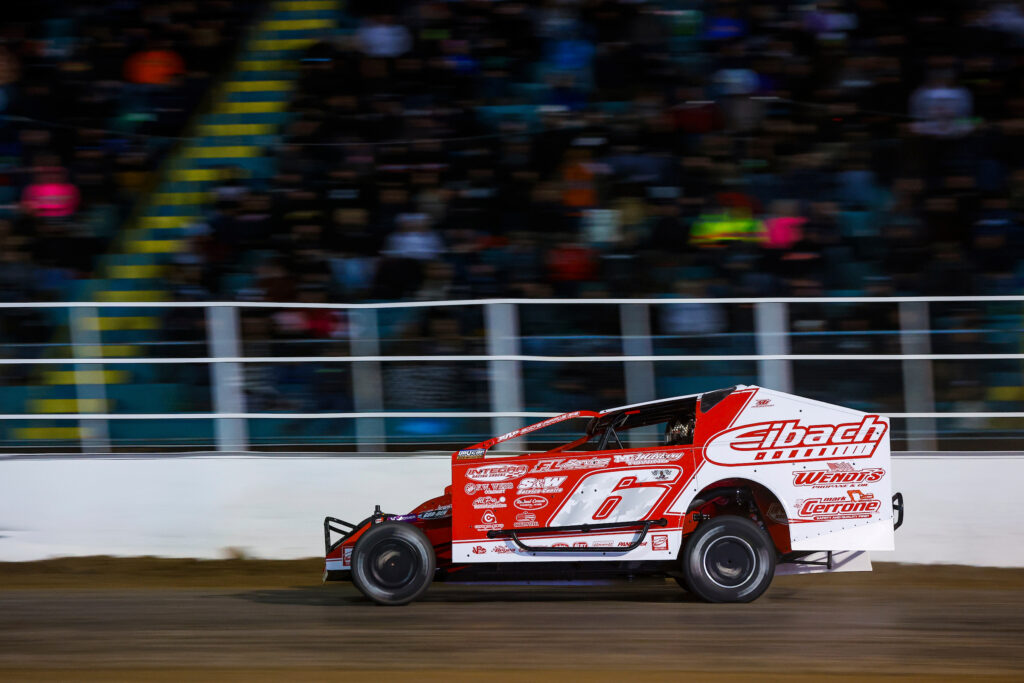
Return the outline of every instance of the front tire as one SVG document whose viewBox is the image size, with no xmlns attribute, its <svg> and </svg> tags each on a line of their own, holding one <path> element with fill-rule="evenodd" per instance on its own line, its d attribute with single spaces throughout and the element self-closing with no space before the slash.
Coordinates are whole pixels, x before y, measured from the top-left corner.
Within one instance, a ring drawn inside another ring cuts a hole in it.
<svg viewBox="0 0 1024 683">
<path fill-rule="evenodd" d="M 707 602 L 750 602 L 762 595 L 773 579 L 775 570 L 775 549 L 768 534 L 751 520 L 736 516 L 724 515 L 702 523 L 688 540 L 682 554 L 683 581 L 688 590 Z"/>
<path fill-rule="evenodd" d="M 352 582 L 364 595 L 378 604 L 389 605 L 404 605 L 423 596 L 435 576 L 436 559 L 431 543 L 421 530 L 409 524 L 400 522 L 384 522 L 374 525 L 361 536 L 353 548 L 351 570 Z"/>
</svg>

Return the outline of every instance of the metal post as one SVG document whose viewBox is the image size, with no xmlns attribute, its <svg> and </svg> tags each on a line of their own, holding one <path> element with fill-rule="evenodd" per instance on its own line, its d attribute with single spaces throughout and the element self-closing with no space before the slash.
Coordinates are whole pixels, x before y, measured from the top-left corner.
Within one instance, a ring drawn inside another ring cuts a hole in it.
<svg viewBox="0 0 1024 683">
<path fill-rule="evenodd" d="M 623 356 L 653 356 L 653 351 L 650 326 L 650 307 L 646 304 L 636 304 L 626 303 L 620 305 L 620 320 Z M 637 361 L 624 363 L 626 403 L 631 404 L 655 400 L 657 398 L 654 365 L 652 361 Z M 624 432 L 630 445 L 636 447 L 658 443 L 658 433 L 655 427 L 641 427 Z"/>
<path fill-rule="evenodd" d="M 354 405 L 357 412 L 380 412 L 384 411 L 383 388 L 381 365 L 378 361 L 351 363 L 352 384 Z M 350 311 L 350 344 L 352 356 L 380 356 L 380 350 L 377 309 L 355 309 Z M 386 450 L 387 439 L 384 418 L 357 418 L 355 425 L 357 449 L 364 452 Z"/>
<path fill-rule="evenodd" d="M 932 361 L 925 359 L 903 359 L 902 365 L 905 412 L 935 412 L 935 406 Z M 910 301 L 900 301 L 899 306 L 899 316 L 901 352 L 905 355 L 930 354 L 931 348 L 929 331 L 930 327 L 928 302 Z M 913 421 L 918 428 L 912 434 L 908 428 L 908 450 L 929 451 L 936 451 L 936 422 L 934 418 L 917 418 Z"/>
<path fill-rule="evenodd" d="M 207 336 L 209 350 L 211 357 L 241 357 L 238 311 L 234 306 L 214 306 L 206 308 Z M 226 363 L 212 363 L 211 373 L 214 408 L 215 413 L 245 413 L 244 381 L 241 363 Z M 247 426 L 245 420 L 237 418 L 216 418 L 216 438 L 218 450 L 223 452 L 244 451 L 248 448 Z"/>
<path fill-rule="evenodd" d="M 521 365 L 518 361 L 500 361 L 490 360 L 489 365 L 489 381 L 491 411 L 504 413 L 521 412 L 523 404 Z M 488 351 L 488 355 L 519 355 L 518 315 L 515 305 L 508 303 L 487 303 L 485 307 L 485 319 Z M 492 422 L 492 432 L 497 436 L 517 429 L 520 425 L 520 419 L 513 417 L 493 417 Z"/>
<path fill-rule="evenodd" d="M 74 307 L 69 309 L 69 325 L 74 357 L 84 358 L 102 354 L 100 329 L 98 323 L 98 310 L 93 307 Z M 75 383 L 77 412 L 108 412 L 103 365 L 80 365 L 75 365 Z M 79 424 L 80 442 L 83 453 L 110 453 L 110 444 L 107 421 L 102 419 L 80 419 Z"/>
<path fill-rule="evenodd" d="M 760 302 L 755 305 L 755 325 L 757 353 L 763 355 L 786 355 L 790 354 L 788 309 L 787 304 L 780 302 Z M 759 385 L 772 389 L 789 393 L 793 392 L 792 370 L 790 360 L 759 360 L 758 365 Z"/>
</svg>

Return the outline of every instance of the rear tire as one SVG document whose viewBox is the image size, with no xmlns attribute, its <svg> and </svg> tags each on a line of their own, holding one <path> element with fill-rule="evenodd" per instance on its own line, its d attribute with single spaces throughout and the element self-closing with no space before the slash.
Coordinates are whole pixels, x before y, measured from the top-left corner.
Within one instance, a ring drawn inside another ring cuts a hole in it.
<svg viewBox="0 0 1024 683">
<path fill-rule="evenodd" d="M 353 548 L 351 570 L 352 582 L 366 597 L 381 605 L 403 605 L 417 599 L 423 595 L 433 580 L 435 572 L 436 560 L 432 545 L 424 533 L 418 528 L 404 522 L 385 522 L 374 525 L 361 536 Z"/>
<path fill-rule="evenodd" d="M 683 583 L 688 590 L 707 602 L 750 602 L 763 594 L 773 580 L 775 569 L 775 548 L 769 536 L 756 523 L 742 517 L 726 515 L 714 518 L 700 525 L 687 541 L 682 554 Z"/>
</svg>

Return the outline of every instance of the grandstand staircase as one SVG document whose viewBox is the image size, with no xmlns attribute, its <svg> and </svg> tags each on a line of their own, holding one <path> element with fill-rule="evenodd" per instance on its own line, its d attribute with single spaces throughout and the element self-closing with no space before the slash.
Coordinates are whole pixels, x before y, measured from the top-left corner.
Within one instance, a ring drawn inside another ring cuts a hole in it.
<svg viewBox="0 0 1024 683">
<path fill-rule="evenodd" d="M 77 300 L 107 302 L 166 301 L 171 297 L 163 277 L 175 256 L 187 250 L 189 227 L 201 220 L 211 207 L 211 189 L 230 174 L 241 173 L 244 179 L 257 182 L 271 178 L 274 162 L 265 150 L 277 142 L 290 116 L 287 106 L 298 75 L 298 60 L 305 49 L 318 38 L 337 30 L 341 14 L 341 0 L 277 0 L 252 28 L 229 75 L 214 88 L 207 111 L 196 118 L 185 140 L 162 167 L 156 190 L 145 199 L 137 218 L 124 229 L 114 251 L 103 258 L 100 278 L 79 283 Z M 175 400 L 176 385 L 159 383 L 151 366 L 120 365 L 115 369 L 67 365 L 43 372 L 41 384 L 3 394 L 9 413 L 18 412 L 12 404 L 23 404 L 27 413 L 56 413 L 114 412 L 117 406 L 131 406 L 131 412 L 167 412 Z M 145 344 L 159 340 L 163 317 L 161 309 L 99 308 L 96 314 L 78 321 L 79 334 L 98 342 L 88 342 L 88 356 L 131 357 L 149 355 Z M 43 447 L 100 436 L 95 427 L 56 420 L 52 421 L 22 421 L 7 427 L 7 441 Z M 109 424 L 113 441 L 144 436 L 145 425 L 132 421 L 118 421 Z"/>
</svg>

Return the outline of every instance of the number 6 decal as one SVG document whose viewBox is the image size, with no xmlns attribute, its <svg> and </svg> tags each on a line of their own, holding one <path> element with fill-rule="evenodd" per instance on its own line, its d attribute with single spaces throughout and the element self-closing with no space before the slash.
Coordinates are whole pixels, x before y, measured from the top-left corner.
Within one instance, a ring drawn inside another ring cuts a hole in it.
<svg viewBox="0 0 1024 683">
<path fill-rule="evenodd" d="M 671 486 L 679 477 L 682 470 L 675 466 L 663 466 L 598 472 L 585 476 L 549 522 L 549 526 L 563 526 L 585 524 L 597 522 L 621 522 L 647 519 L 650 513 L 667 494 Z"/>
</svg>

